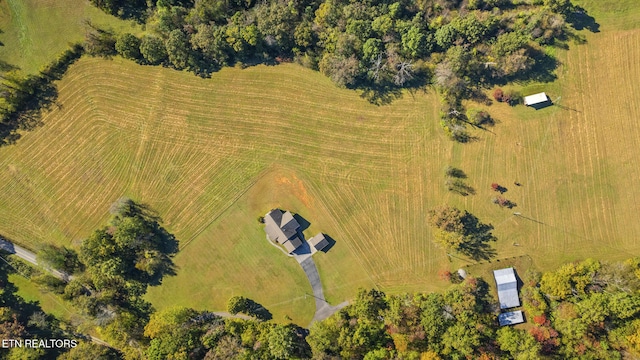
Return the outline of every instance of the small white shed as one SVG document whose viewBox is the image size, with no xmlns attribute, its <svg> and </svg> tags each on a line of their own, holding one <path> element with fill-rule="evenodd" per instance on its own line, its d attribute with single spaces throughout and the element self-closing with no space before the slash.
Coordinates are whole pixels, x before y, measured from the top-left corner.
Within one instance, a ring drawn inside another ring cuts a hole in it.
<svg viewBox="0 0 640 360">
<path fill-rule="evenodd" d="M 535 94 L 524 97 L 524 103 L 526 106 L 530 106 L 543 105 L 548 105 L 550 101 L 546 94 L 547 93 L 542 92 L 542 93 Z"/>
</svg>

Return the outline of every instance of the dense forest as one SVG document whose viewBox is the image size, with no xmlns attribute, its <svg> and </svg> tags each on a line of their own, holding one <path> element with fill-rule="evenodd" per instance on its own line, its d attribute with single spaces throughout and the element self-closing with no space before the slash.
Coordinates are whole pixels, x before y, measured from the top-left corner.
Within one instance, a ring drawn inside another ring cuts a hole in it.
<svg viewBox="0 0 640 360">
<path fill-rule="evenodd" d="M 149 34 L 141 39 L 125 34 L 114 35 L 108 48 L 96 47 L 98 51 L 111 51 L 150 64 L 162 63 L 180 69 L 188 69 L 197 73 L 206 73 L 222 66 L 245 63 L 295 60 L 306 66 L 322 71 L 339 85 L 353 87 L 419 86 L 432 79 L 448 91 L 458 92 L 460 87 L 493 83 L 515 79 L 550 76 L 549 59 L 544 53 L 543 46 L 553 44 L 557 39 L 564 40 L 571 34 L 566 23 L 580 10 L 566 0 L 481 0 L 363 1 L 233 1 L 223 2 L 212 0 L 115 1 L 93 0 L 95 5 L 114 15 L 134 16 L 145 23 Z"/>
</svg>

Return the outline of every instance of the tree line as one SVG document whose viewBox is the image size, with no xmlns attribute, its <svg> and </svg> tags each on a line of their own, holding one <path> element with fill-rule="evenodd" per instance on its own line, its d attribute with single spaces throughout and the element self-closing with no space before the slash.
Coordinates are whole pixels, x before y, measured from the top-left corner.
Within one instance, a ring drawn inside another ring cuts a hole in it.
<svg viewBox="0 0 640 360">
<path fill-rule="evenodd" d="M 121 198 L 112 205 L 110 211 L 112 215 L 107 225 L 94 231 L 82 243 L 78 250 L 50 245 L 43 245 L 37 255 L 38 261 L 44 265 L 74 275 L 70 281 L 65 282 L 14 259 L 10 263 L 15 271 L 39 285 L 42 289 L 57 293 L 84 316 L 90 319 L 102 338 L 116 349 L 101 349 L 98 345 L 85 343 L 80 347 L 63 355 L 70 359 L 82 359 L 93 358 L 87 354 L 98 353 L 110 354 L 111 358 L 144 358 L 144 351 L 149 345 L 149 339 L 145 334 L 145 328 L 154 313 L 153 307 L 144 297 L 149 286 L 159 285 L 165 276 L 176 275 L 172 259 L 178 250 L 178 242 L 175 237 L 160 225 L 161 220 L 156 213 L 144 205 L 127 198 Z M 66 337 L 79 337 L 72 330 Z M 78 325 L 65 324 L 66 328 L 73 329 Z M 26 350 L 15 350 L 16 354 Z"/>
<path fill-rule="evenodd" d="M 24 75 L 11 65 L 5 64 L 0 71 L 0 146 L 14 144 L 20 137 L 20 131 L 30 130 L 38 126 L 42 125 L 41 120 L 42 112 L 49 109 L 55 104 L 58 95 L 57 88 L 54 82 L 61 79 L 70 65 L 80 58 L 84 52 L 84 47 L 80 44 L 74 44 L 49 64 L 45 66 L 36 74 Z"/>
<path fill-rule="evenodd" d="M 422 0 L 412 1 L 324 0 L 262 1 L 172 0 L 146 1 L 91 0 L 95 5 L 112 14 L 126 14 L 125 7 L 137 7 L 138 21 L 145 24 L 148 35 L 138 38 L 131 34 L 116 34 L 94 29 L 86 37 L 97 54 L 109 56 L 116 54 L 147 64 L 160 64 L 206 76 L 224 66 L 293 61 L 321 72 L 343 87 L 362 89 L 364 97 L 377 104 L 388 102 L 403 88 L 419 88 L 431 84 L 439 89 L 444 100 L 441 119 L 444 130 L 454 140 L 465 142 L 471 139 L 465 127 L 477 120 L 466 116 L 461 101 L 471 98 L 487 101 L 482 89 L 517 80 L 533 79 L 543 81 L 553 80 L 557 62 L 545 51 L 545 47 L 579 36 L 572 32 L 570 26 L 578 14 L 585 14 L 585 10 L 566 0 Z"/>
</svg>

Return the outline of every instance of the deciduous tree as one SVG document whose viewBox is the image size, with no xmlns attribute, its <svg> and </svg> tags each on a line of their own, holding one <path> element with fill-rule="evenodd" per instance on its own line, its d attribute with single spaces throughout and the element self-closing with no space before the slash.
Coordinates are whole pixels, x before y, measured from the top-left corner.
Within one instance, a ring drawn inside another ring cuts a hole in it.
<svg viewBox="0 0 640 360">
<path fill-rule="evenodd" d="M 133 60 L 141 59 L 141 55 L 140 51 L 141 41 L 137 37 L 132 34 L 128 33 L 124 33 L 118 36 L 115 44 L 115 48 L 118 53 L 125 58 Z"/>
<path fill-rule="evenodd" d="M 140 47 L 140 51 L 145 60 L 150 64 L 157 65 L 163 63 L 168 57 L 167 52 L 165 46 L 161 38 L 155 36 L 147 35 L 142 38 Z"/>
<path fill-rule="evenodd" d="M 186 69 L 190 64 L 190 51 L 188 39 L 185 33 L 181 29 L 176 29 L 170 32 L 165 44 L 166 51 L 170 62 L 176 69 Z"/>
</svg>

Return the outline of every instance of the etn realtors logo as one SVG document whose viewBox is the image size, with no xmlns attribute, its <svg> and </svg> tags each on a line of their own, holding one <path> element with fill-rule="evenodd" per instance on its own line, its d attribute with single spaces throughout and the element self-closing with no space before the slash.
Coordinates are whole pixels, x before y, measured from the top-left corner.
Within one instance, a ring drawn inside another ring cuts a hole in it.
<svg viewBox="0 0 640 360">
<path fill-rule="evenodd" d="M 0 348 L 41 348 L 50 349 L 69 348 L 73 348 L 77 346 L 77 341 L 70 339 L 2 339 L 0 342 Z"/>
</svg>

